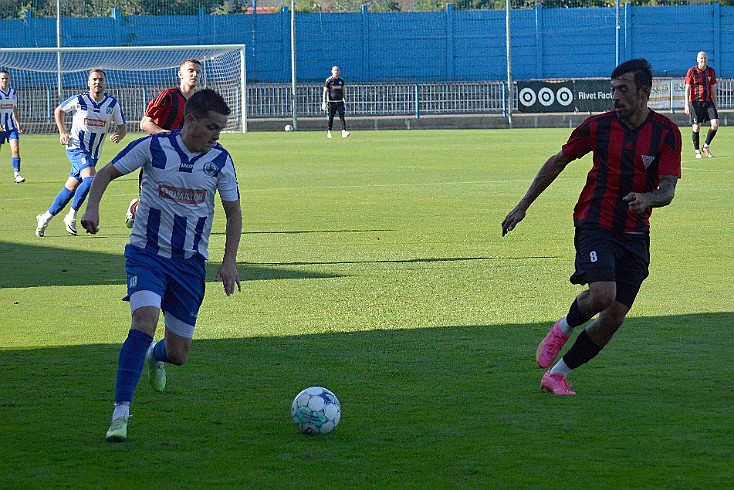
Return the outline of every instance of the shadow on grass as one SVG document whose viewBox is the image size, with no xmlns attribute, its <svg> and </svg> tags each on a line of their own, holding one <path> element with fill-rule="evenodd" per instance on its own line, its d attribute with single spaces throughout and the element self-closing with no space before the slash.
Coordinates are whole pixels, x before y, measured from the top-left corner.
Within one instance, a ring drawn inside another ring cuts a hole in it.
<svg viewBox="0 0 734 490">
<path fill-rule="evenodd" d="M 672 474 L 680 487 L 714 485 L 730 473 L 725 450 L 732 434 L 724 427 L 734 395 L 726 387 L 733 373 L 728 360 L 733 343 L 729 332 L 734 312 L 631 318 L 617 338 L 599 357 L 573 374 L 579 396 L 571 398 L 542 394 L 539 388 L 540 371 L 533 361 L 534 349 L 549 323 L 462 326 L 249 338 L 243 326 L 242 338 L 196 339 L 187 365 L 169 368 L 166 393 L 153 393 L 144 374 L 136 392 L 129 441 L 123 445 L 107 445 L 102 438 L 109 421 L 119 345 L 92 345 L 0 350 L 0 457 L 10 471 L 0 475 L 0 486 L 66 486 L 105 487 L 113 473 L 117 488 L 134 487 L 143 474 L 149 487 L 170 485 L 170 467 L 176 467 L 176 478 L 209 487 L 235 482 L 269 482 L 272 488 L 293 488 L 292 481 L 321 481 L 326 463 L 333 481 L 368 478 L 380 489 L 418 481 L 459 482 L 474 488 L 492 488 L 498 477 L 511 489 L 526 486 L 565 487 L 567 474 L 551 472 L 559 446 L 580 467 L 594 466 L 597 470 L 586 475 L 590 487 L 664 486 Z M 339 396 L 343 413 L 341 426 L 325 440 L 296 436 L 288 416 L 292 397 L 306 386 L 324 385 Z M 643 464 L 643 473 L 627 474 L 640 468 L 639 453 L 654 450 L 653 459 L 666 457 L 662 472 Z M 683 475 L 669 468 L 695 468 Z M 557 444 L 537 445 L 538 437 Z"/>
<path fill-rule="evenodd" d="M 125 284 L 126 279 L 124 268 L 125 259 L 121 252 L 117 254 L 34 245 L 4 242 L 0 241 L 0 255 L 1 259 L 0 288 L 19 288 L 49 286 L 114 285 Z M 259 280 L 331 278 L 339 275 L 275 266 L 277 264 L 265 264 L 261 266 L 256 264 L 238 263 L 238 273 L 242 281 Z M 221 263 L 214 261 L 207 261 L 207 281 L 213 280 Z"/>
<path fill-rule="evenodd" d="M 83 250 L 4 242 L 0 240 L 0 266 L 2 270 L 0 277 L 0 288 L 16 288 L 50 286 L 116 285 L 125 284 L 124 261 L 123 253 L 115 254 Z M 387 260 L 321 261 L 267 262 L 258 263 L 246 262 L 238 262 L 238 273 L 242 281 L 297 279 L 315 279 L 340 277 L 340 274 L 335 274 L 297 269 L 293 267 L 354 264 L 372 264 L 384 263 L 402 264 L 494 260 L 506 260 L 547 259 L 552 257 L 486 257 L 475 257 L 416 258 Z M 213 280 L 220 265 L 218 261 L 208 261 L 206 265 L 208 282 Z"/>
</svg>

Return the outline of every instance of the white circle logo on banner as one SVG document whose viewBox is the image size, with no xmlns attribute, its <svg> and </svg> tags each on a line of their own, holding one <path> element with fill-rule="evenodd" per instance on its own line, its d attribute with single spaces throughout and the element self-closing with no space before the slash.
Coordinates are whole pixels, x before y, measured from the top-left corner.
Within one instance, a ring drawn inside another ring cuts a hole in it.
<svg viewBox="0 0 734 490">
<path fill-rule="evenodd" d="M 527 107 L 529 107 L 535 104 L 537 99 L 535 92 L 529 88 L 523 88 L 519 93 L 518 97 L 521 104 Z"/>
<path fill-rule="evenodd" d="M 542 87 L 538 92 L 538 100 L 542 105 L 547 107 L 553 104 L 555 100 L 555 95 L 551 89 L 547 87 Z"/>
<path fill-rule="evenodd" d="M 573 94 L 571 90 L 567 87 L 561 87 L 556 93 L 556 98 L 559 104 L 565 106 L 569 106 L 573 101 Z"/>
</svg>

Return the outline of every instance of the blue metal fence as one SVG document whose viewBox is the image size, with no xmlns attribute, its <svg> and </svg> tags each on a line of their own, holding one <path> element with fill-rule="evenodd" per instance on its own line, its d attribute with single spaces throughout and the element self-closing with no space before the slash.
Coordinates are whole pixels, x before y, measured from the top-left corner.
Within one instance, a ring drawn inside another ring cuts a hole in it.
<svg viewBox="0 0 734 490">
<path fill-rule="evenodd" d="M 317 82 L 328 77 L 332 65 L 337 64 L 348 83 L 376 83 L 475 82 L 506 79 L 505 13 L 491 10 L 455 11 L 449 3 L 444 12 L 369 13 L 365 7 L 360 13 L 305 13 L 295 15 L 298 82 Z M 543 8 L 539 1 L 535 9 L 515 10 L 511 12 L 511 31 L 513 78 L 520 80 L 558 78 L 607 77 L 614 66 L 618 52 L 621 59 L 644 57 L 650 59 L 657 76 L 683 76 L 687 68 L 695 64 L 696 53 L 702 49 L 708 52 L 711 64 L 722 77 L 734 73 L 734 7 L 713 4 L 655 7 L 624 5 L 619 12 L 614 8 Z M 195 16 L 122 16 L 116 10 L 107 18 L 62 18 L 63 46 L 247 44 L 247 78 L 254 83 L 288 83 L 291 76 L 290 45 L 290 12 L 284 9 L 276 14 L 255 14 L 205 15 L 202 10 Z M 56 19 L 34 18 L 29 14 L 25 20 L 0 20 L 0 47 L 51 47 L 56 45 Z"/>
</svg>

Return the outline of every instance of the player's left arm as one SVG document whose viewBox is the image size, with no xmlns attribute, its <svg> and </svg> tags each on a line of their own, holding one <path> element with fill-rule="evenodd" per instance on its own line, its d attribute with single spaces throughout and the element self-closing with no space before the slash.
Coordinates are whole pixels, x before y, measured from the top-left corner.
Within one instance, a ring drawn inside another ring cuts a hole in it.
<svg viewBox="0 0 734 490">
<path fill-rule="evenodd" d="M 226 216 L 225 247 L 222 263 L 216 275 L 215 280 L 223 282 L 224 290 L 228 296 L 234 293 L 235 284 L 239 292 L 241 290 L 236 261 L 242 229 L 242 216 L 240 200 L 232 201 L 226 201 L 222 200 L 222 205 Z"/>
<path fill-rule="evenodd" d="M 19 118 L 17 106 L 15 106 L 13 110 L 13 117 L 14 119 L 19 133 L 24 133 L 24 131 L 20 123 Z"/>
<path fill-rule="evenodd" d="M 632 192 L 628 194 L 623 198 L 628 204 L 630 211 L 637 214 L 643 213 L 649 208 L 662 207 L 671 203 L 674 198 L 678 177 L 673 175 L 662 175 L 657 189 L 651 192 L 645 193 L 640 193 Z"/>
<path fill-rule="evenodd" d="M 712 104 L 713 102 L 714 106 L 714 107 L 718 109 L 717 94 L 717 84 L 712 84 L 710 87 Z"/>
<path fill-rule="evenodd" d="M 126 126 L 123 122 L 123 124 L 119 124 L 118 123 L 116 132 L 110 135 L 110 140 L 114 143 L 119 143 L 125 136 L 127 132 L 126 130 Z"/>
</svg>

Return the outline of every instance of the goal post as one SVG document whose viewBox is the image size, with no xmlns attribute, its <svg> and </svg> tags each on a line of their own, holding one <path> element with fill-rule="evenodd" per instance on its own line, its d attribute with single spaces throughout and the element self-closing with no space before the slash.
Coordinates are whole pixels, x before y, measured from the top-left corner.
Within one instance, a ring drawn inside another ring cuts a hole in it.
<svg viewBox="0 0 734 490">
<path fill-rule="evenodd" d="M 178 71 L 181 62 L 187 59 L 198 59 L 202 64 L 200 87 L 214 89 L 223 96 L 231 110 L 226 132 L 247 132 L 247 113 L 245 44 L 223 45 L 153 46 L 118 47 L 4 48 L 0 51 L 0 68 L 10 71 L 12 85 L 18 92 L 19 110 L 23 126 L 37 128 L 39 132 L 54 131 L 53 109 L 69 96 L 87 91 L 87 75 L 91 68 L 103 68 L 107 75 L 107 91 L 119 100 L 128 122 L 141 120 L 148 103 L 163 89 L 180 85 Z"/>
</svg>

